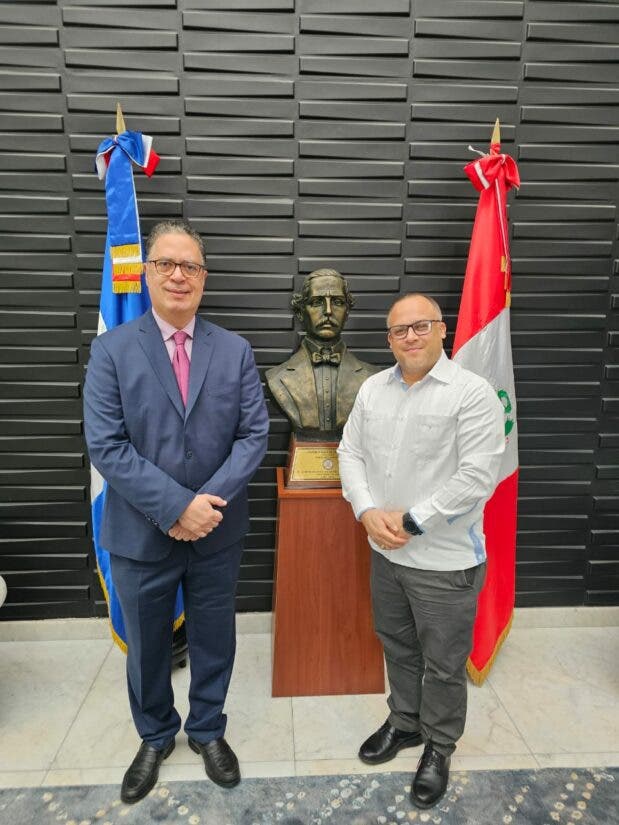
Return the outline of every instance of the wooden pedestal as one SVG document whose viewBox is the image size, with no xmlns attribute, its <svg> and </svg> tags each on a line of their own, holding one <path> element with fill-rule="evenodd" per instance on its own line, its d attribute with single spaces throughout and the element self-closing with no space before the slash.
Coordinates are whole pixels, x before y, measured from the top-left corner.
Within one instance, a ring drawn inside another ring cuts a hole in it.
<svg viewBox="0 0 619 825">
<path fill-rule="evenodd" d="M 273 669 L 272 696 L 281 696 L 378 693 L 384 692 L 384 675 L 382 647 L 373 630 L 369 581 L 370 551 L 364 529 L 355 519 L 349 504 L 342 498 L 340 489 L 291 490 L 285 487 L 283 469 L 277 468 L 278 514 L 273 627 Z"/>
</svg>

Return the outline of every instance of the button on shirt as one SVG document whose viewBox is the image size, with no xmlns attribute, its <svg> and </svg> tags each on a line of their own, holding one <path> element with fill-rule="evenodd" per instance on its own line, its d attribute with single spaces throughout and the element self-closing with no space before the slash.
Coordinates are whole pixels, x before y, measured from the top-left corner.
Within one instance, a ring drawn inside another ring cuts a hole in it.
<svg viewBox="0 0 619 825">
<path fill-rule="evenodd" d="M 485 560 L 485 545 L 483 533 L 483 507 L 495 486 L 505 445 L 503 408 L 494 390 L 484 379 L 452 362 L 444 353 L 424 379 L 410 386 L 404 382 L 399 365 L 372 376 L 362 385 L 344 430 L 338 452 L 343 495 L 351 504 L 357 518 L 370 507 L 409 512 L 424 533 L 411 538 L 401 549 L 383 551 L 370 540 L 372 547 L 394 563 L 430 570 L 458 570 L 477 565 Z"/>
</svg>

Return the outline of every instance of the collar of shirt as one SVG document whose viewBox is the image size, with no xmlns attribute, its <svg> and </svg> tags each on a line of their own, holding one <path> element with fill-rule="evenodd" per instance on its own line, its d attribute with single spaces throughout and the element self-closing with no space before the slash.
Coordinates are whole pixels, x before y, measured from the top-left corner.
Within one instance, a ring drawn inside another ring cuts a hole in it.
<svg viewBox="0 0 619 825">
<path fill-rule="evenodd" d="M 172 360 L 175 348 L 175 343 L 173 339 L 173 334 L 179 330 L 177 328 L 163 319 L 151 308 L 152 313 L 156 323 L 161 333 L 171 361 Z M 187 324 L 181 329 L 187 333 L 188 337 L 185 342 L 185 349 L 190 360 L 192 352 L 192 344 L 195 328 L 196 319 L 194 315 Z"/>
<path fill-rule="evenodd" d="M 430 377 L 446 384 L 450 384 L 457 369 L 447 356 L 443 350 L 438 360 L 431 370 L 427 374 L 419 383 L 425 382 Z M 387 373 L 387 383 L 397 380 L 407 388 L 411 386 L 405 383 L 400 366 L 397 362 Z"/>
<path fill-rule="evenodd" d="M 312 353 L 329 354 L 336 353 L 342 356 L 345 350 L 345 344 L 341 340 L 332 346 L 328 346 L 317 344 L 312 340 L 306 337 L 303 340 L 302 344 L 310 354 L 310 359 Z"/>
</svg>

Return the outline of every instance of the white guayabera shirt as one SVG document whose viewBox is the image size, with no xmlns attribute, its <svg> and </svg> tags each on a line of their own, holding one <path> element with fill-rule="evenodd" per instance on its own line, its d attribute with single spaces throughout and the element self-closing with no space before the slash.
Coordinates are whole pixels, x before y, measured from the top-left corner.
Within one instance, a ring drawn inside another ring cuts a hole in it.
<svg viewBox="0 0 619 825">
<path fill-rule="evenodd" d="M 461 570 L 484 562 L 483 508 L 495 487 L 505 443 L 503 406 L 486 380 L 450 361 L 443 352 L 434 367 L 422 380 L 410 386 L 405 383 L 398 365 L 374 375 L 362 385 L 344 430 L 338 452 L 343 494 L 358 519 L 368 508 L 408 511 L 423 531 L 422 535 L 412 537 L 401 549 L 383 551 L 371 540 L 372 547 L 394 563 L 431 570 Z"/>
</svg>

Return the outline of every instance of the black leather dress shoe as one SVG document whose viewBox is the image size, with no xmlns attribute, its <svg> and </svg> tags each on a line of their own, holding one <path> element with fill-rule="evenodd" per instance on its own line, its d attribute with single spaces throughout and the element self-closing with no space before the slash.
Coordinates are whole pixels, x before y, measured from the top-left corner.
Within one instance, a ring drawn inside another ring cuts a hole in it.
<svg viewBox="0 0 619 825">
<path fill-rule="evenodd" d="M 239 765 L 236 755 L 223 737 L 203 744 L 189 738 L 189 745 L 193 751 L 201 755 L 204 762 L 206 773 L 211 780 L 220 786 L 228 788 L 236 786 L 241 780 Z"/>
<path fill-rule="evenodd" d="M 173 738 L 164 749 L 158 750 L 148 743 L 143 741 L 138 752 L 124 776 L 120 795 L 123 802 L 127 804 L 134 804 L 147 796 L 157 782 L 161 763 L 171 754 L 175 746 Z"/>
<path fill-rule="evenodd" d="M 366 764 L 379 764 L 391 760 L 401 749 L 421 745 L 423 740 L 420 732 L 409 732 L 396 729 L 387 721 L 361 745 L 358 756 Z"/>
<path fill-rule="evenodd" d="M 431 808 L 443 797 L 447 788 L 449 773 L 450 757 L 445 756 L 433 748 L 432 743 L 428 743 L 425 748 L 417 767 L 417 771 L 412 784 L 411 793 L 411 801 L 419 808 Z"/>
</svg>

